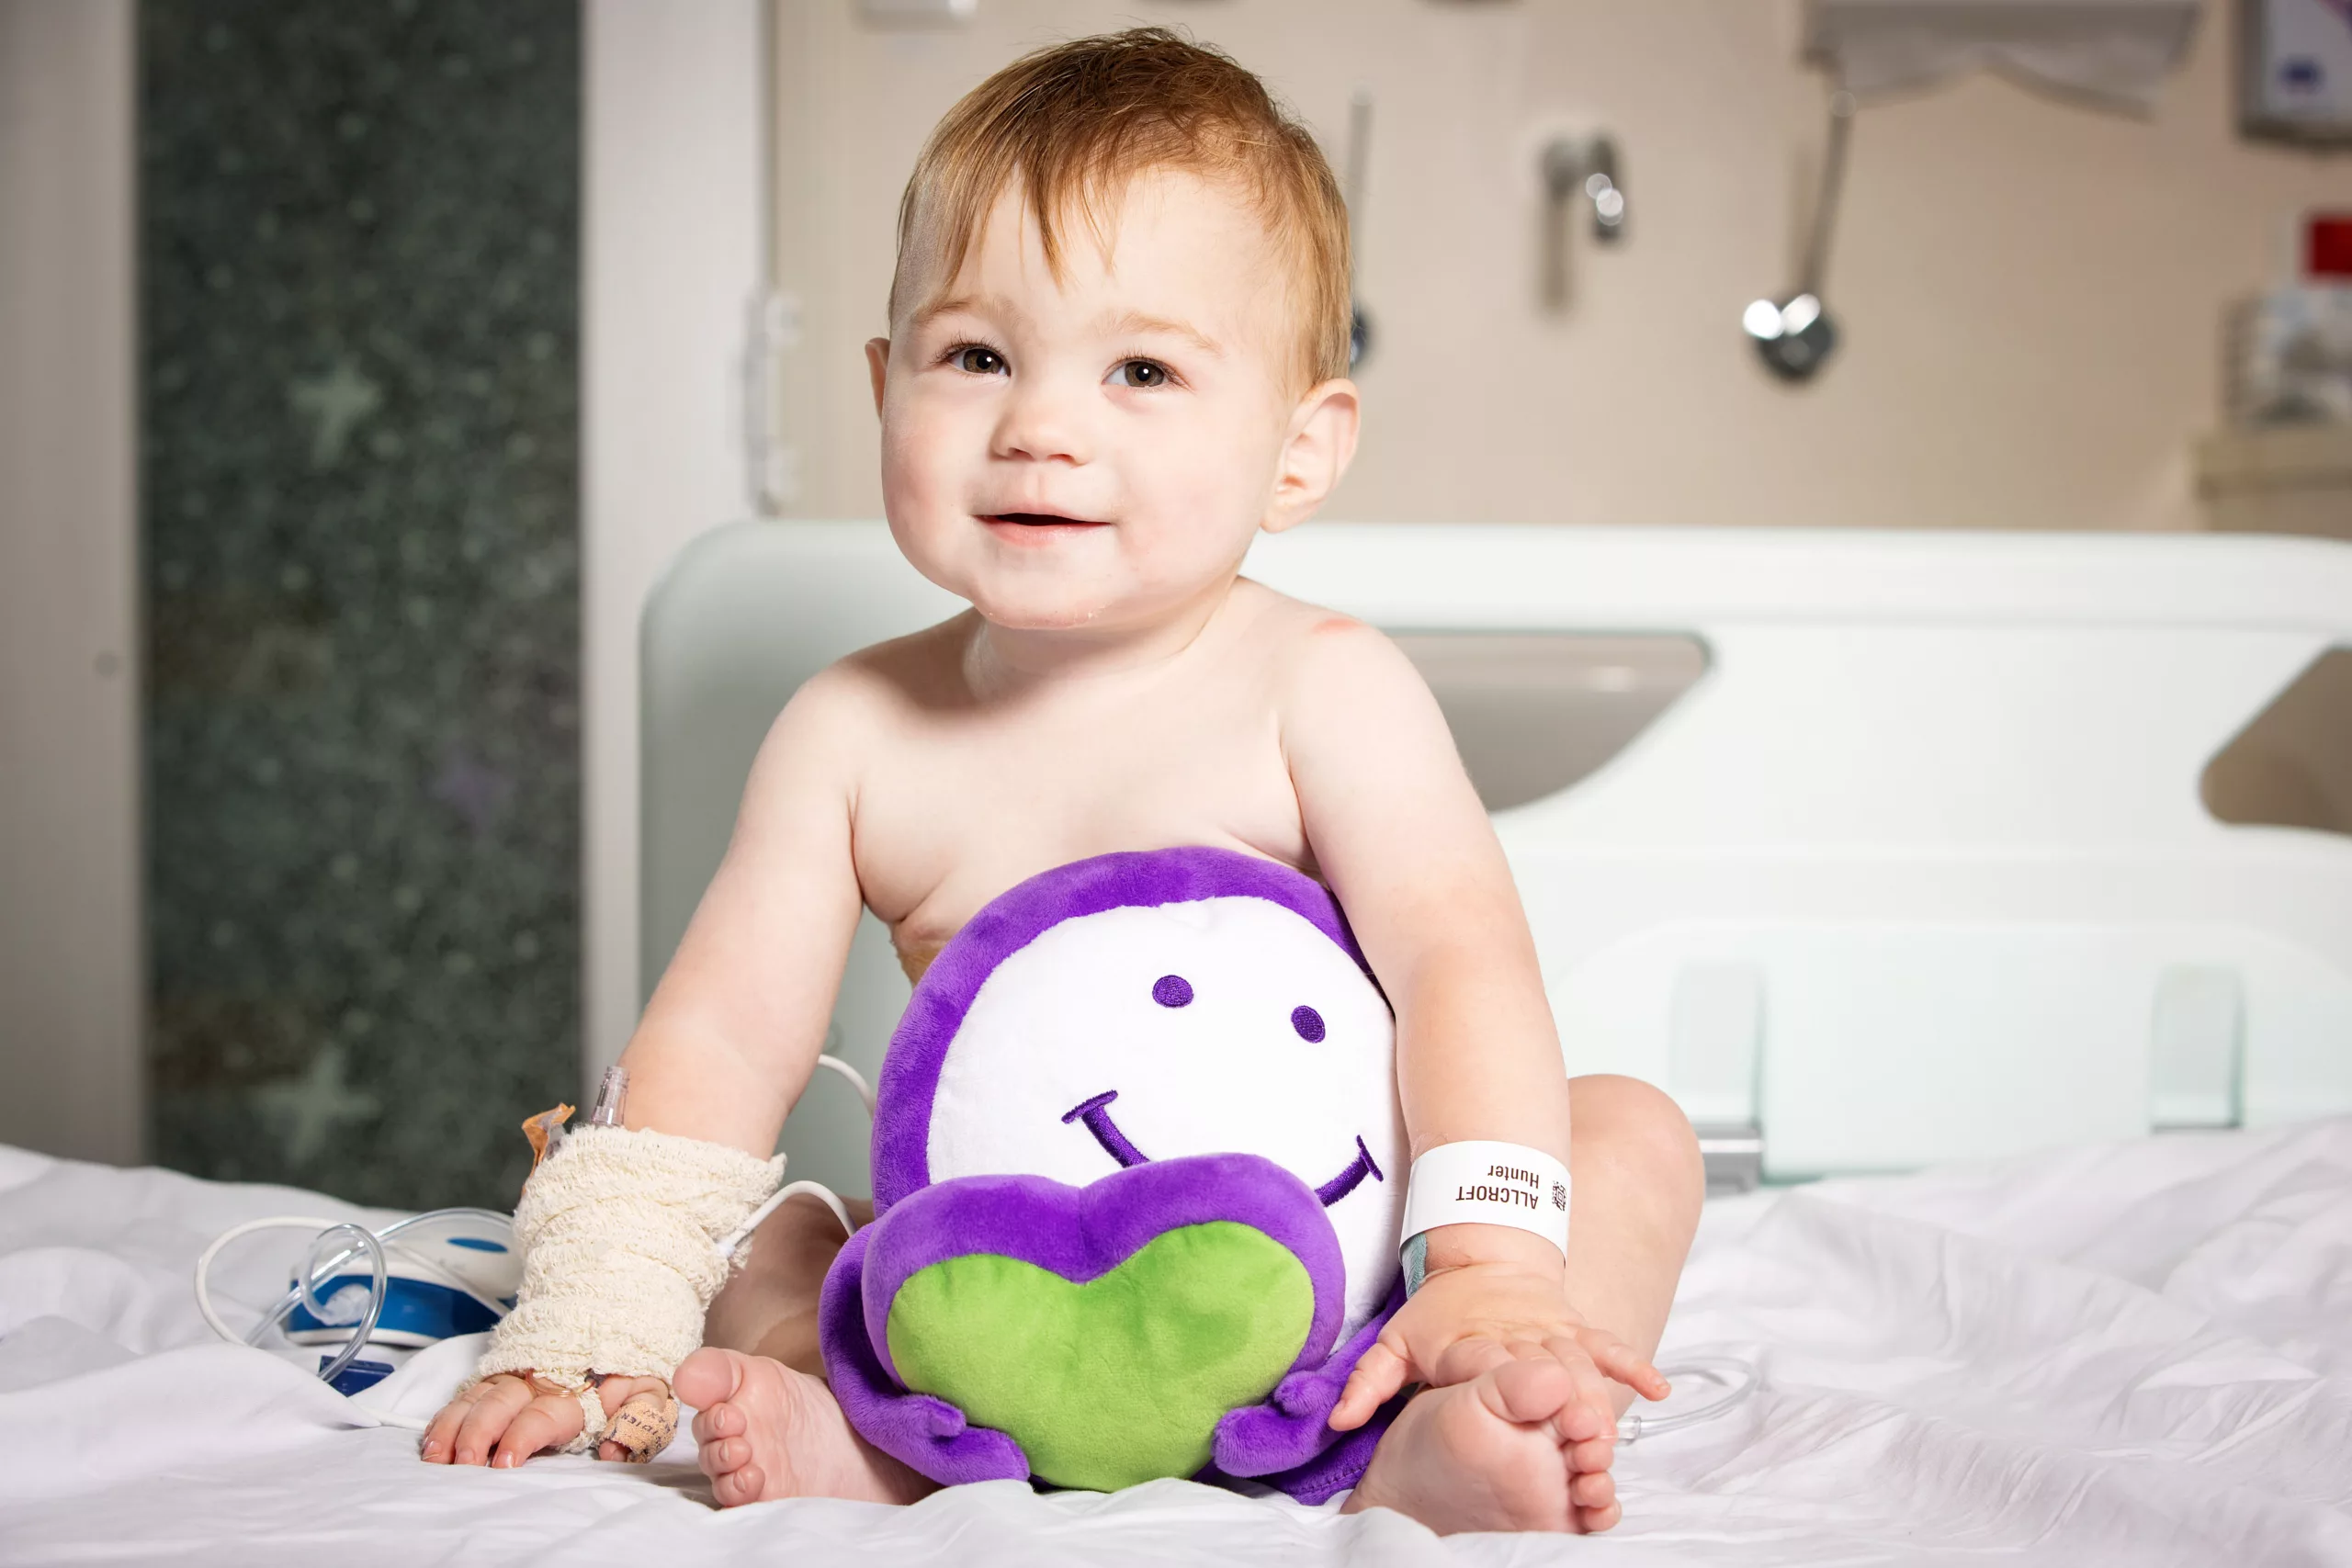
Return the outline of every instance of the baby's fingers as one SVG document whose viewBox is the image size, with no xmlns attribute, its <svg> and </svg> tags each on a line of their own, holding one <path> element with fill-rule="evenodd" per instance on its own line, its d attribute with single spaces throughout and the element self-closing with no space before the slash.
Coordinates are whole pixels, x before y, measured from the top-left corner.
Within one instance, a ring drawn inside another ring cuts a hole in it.
<svg viewBox="0 0 2352 1568">
<path fill-rule="evenodd" d="M 1350 1430 L 1362 1426 L 1387 1400 L 1402 1389 L 1410 1370 L 1406 1359 L 1384 1341 L 1377 1341 L 1361 1356 L 1343 1388 L 1340 1397 L 1329 1418 L 1329 1426 L 1335 1430 Z"/>
<path fill-rule="evenodd" d="M 484 1463 L 516 1413 L 532 1401 L 530 1387 L 519 1379 L 501 1377 L 485 1382 L 461 1422 L 454 1440 L 454 1462 L 461 1464 Z"/>
<path fill-rule="evenodd" d="M 1546 1342 L 1544 1351 L 1566 1371 L 1574 1393 L 1571 1399 L 1561 1407 L 1554 1427 L 1563 1443 L 1578 1445 L 1614 1435 L 1614 1408 L 1607 1382 L 1590 1355 L 1574 1339 L 1562 1336 Z"/>
<path fill-rule="evenodd" d="M 607 1426 L 605 1438 L 598 1448 L 598 1458 L 647 1463 L 666 1448 L 674 1438 L 677 1428 L 678 1404 L 664 1383 L 649 1380 L 648 1384 L 628 1394 Z"/>
<path fill-rule="evenodd" d="M 514 1417 L 498 1441 L 490 1463 L 494 1468 L 514 1468 L 543 1449 L 562 1447 L 579 1434 L 585 1421 L 578 1400 L 568 1393 L 537 1396 Z"/>
<path fill-rule="evenodd" d="M 1470 1382 L 1518 1358 L 1510 1346 L 1484 1333 L 1473 1333 L 1450 1342 L 1440 1351 L 1425 1381 L 1435 1386 L 1447 1386 Z"/>
<path fill-rule="evenodd" d="M 428 1426 L 420 1448 L 421 1456 L 426 1462 L 449 1462 L 456 1437 L 463 1419 L 482 1392 L 484 1385 L 477 1384 L 461 1392 L 438 1412 Z"/>
<path fill-rule="evenodd" d="M 1651 1361 L 1616 1336 L 1604 1329 L 1589 1326 L 1579 1329 L 1576 1338 L 1603 1373 L 1653 1402 L 1664 1400 L 1670 1392 L 1670 1385 Z"/>
</svg>

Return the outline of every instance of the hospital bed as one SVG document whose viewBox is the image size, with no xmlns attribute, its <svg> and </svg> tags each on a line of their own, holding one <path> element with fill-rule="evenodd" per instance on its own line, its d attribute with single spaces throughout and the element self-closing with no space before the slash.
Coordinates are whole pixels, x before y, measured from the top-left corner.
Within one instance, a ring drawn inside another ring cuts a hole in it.
<svg viewBox="0 0 2352 1568">
<path fill-rule="evenodd" d="M 17 1444 L 0 1473 L 0 1562 L 544 1562 L 549 1554 L 689 1562 L 2322 1562 L 2352 1561 L 2352 840 L 2307 829 L 2222 825 L 2199 799 L 2206 760 L 2352 627 L 2352 548 L 2279 540 L 1317 526 L 1259 546 L 1253 574 L 1389 629 L 1430 674 L 1512 858 L 1573 1069 L 1632 1071 L 1669 1088 L 1707 1132 L 1728 1195 L 1709 1204 L 1662 1354 L 1731 1353 L 1761 1367 L 1762 1390 L 1727 1418 L 1630 1448 L 1617 1467 L 1627 1522 L 1600 1540 L 1431 1537 L 1392 1515 L 1340 1517 L 1170 1481 L 1106 1498 L 991 1483 L 899 1511 L 815 1500 L 713 1513 L 684 1444 L 645 1470 L 558 1459 L 498 1475 L 415 1464 L 413 1439 L 288 1362 L 211 1341 L 188 1299 L 187 1269 L 207 1240 L 235 1222 L 288 1211 L 382 1221 L 322 1197 L 0 1153 L 0 1425 Z M 839 653 L 951 612 L 870 524 L 747 524 L 708 535 L 678 560 L 645 617 L 644 928 L 649 983 L 719 854 L 751 753 L 796 682 Z M 833 1050 L 870 1067 L 907 990 L 879 931 L 862 931 L 831 1028 Z M 786 1132 L 795 1174 L 863 1189 L 862 1115 L 821 1076 Z M 223 1257 L 215 1295 L 254 1312 L 283 1290 L 287 1259 L 260 1248 Z"/>
<path fill-rule="evenodd" d="M 1668 1089 L 1703 1133 L 1716 1185 L 1890 1170 L 2171 1129 L 2256 1126 L 2352 1111 L 2352 838 L 2217 822 L 2199 798 L 2205 763 L 2308 666 L 2352 633 L 2352 548 L 2276 538 L 1320 525 L 1259 541 L 1245 570 L 1275 588 L 1358 616 L 1398 637 L 1430 678 L 1496 817 L 1534 933 L 1571 1071 L 1628 1072 Z M 707 535 L 676 562 L 644 621 L 642 974 L 657 978 L 725 844 L 749 759 L 798 682 L 852 649 L 936 622 L 961 606 L 907 566 L 879 524 L 752 524 Z M 909 992 L 878 924 L 865 920 L 836 1009 L 831 1050 L 871 1073 Z M 864 1191 L 864 1144 L 849 1091 L 820 1084 L 786 1133 L 797 1170 Z"/>
</svg>

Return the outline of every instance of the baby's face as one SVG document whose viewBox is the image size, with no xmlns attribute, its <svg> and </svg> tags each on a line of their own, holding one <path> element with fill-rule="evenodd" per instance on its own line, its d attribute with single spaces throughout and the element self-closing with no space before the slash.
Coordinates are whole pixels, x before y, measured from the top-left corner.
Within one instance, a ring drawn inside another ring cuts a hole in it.
<svg viewBox="0 0 2352 1568">
<path fill-rule="evenodd" d="M 1297 331 L 1276 254 L 1258 215 L 1238 191 L 1182 174 L 1153 173 L 1132 181 L 1119 207 L 1107 254 L 1076 214 L 1059 227 L 1064 278 L 1055 281 L 1018 188 L 1000 198 L 955 276 L 943 287 L 909 288 L 916 305 L 869 349 L 882 423 L 885 507 L 899 546 L 926 577 L 969 601 L 995 626 L 1024 629 L 1136 629 L 1180 614 L 1231 580 L 1256 531 L 1301 521 L 1338 479 L 1354 444 L 1355 395 L 1345 381 L 1301 391 L 1296 380 Z"/>
</svg>

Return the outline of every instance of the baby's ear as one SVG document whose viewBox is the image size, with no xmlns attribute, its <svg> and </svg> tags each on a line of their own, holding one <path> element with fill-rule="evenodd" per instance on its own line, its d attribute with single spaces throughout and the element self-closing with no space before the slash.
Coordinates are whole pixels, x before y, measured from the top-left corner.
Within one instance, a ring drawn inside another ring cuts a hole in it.
<svg viewBox="0 0 2352 1568">
<path fill-rule="evenodd" d="M 890 344 L 887 337 L 876 337 L 869 340 L 865 346 L 876 410 L 878 417 L 881 413 L 887 379 L 888 361 Z"/>
<path fill-rule="evenodd" d="M 1281 533 L 1311 516 L 1343 477 L 1355 451 L 1360 418 L 1360 396 L 1352 380 L 1336 378 L 1318 384 L 1301 400 L 1292 418 L 1261 527 L 1268 533 Z"/>
</svg>

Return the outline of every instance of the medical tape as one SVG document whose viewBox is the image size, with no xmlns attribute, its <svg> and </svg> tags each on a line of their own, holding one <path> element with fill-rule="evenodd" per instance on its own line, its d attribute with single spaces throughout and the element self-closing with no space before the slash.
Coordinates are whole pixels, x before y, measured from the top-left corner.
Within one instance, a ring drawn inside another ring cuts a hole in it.
<svg viewBox="0 0 2352 1568">
<path fill-rule="evenodd" d="M 735 1261 L 718 1247 L 779 1187 L 783 1157 L 763 1158 L 724 1145 L 649 1131 L 592 1124 L 572 1130 L 529 1177 L 514 1216 L 514 1244 L 525 1264 L 516 1306 L 497 1326 L 475 1372 L 477 1380 L 505 1372 L 527 1372 L 579 1396 L 589 1435 L 606 1425 L 593 1388 L 594 1376 L 642 1376 L 669 1381 L 680 1361 L 701 1345 L 706 1311 Z"/>
<path fill-rule="evenodd" d="M 593 1449 L 603 1436 L 608 1423 L 599 1385 L 593 1381 L 572 1393 L 582 1412 L 582 1429 L 560 1450 L 568 1454 L 585 1452 Z"/>
<path fill-rule="evenodd" d="M 676 1438 L 679 1406 L 673 1394 L 644 1392 L 631 1398 L 612 1416 L 600 1439 L 616 1444 L 623 1451 L 623 1458 L 629 1462 L 648 1462 L 660 1454 Z"/>
<path fill-rule="evenodd" d="M 1505 1225 L 1540 1235 L 1566 1254 L 1569 1231 L 1571 1178 L 1566 1164 L 1539 1149 L 1500 1141 L 1473 1140 L 1436 1145 L 1414 1159 L 1408 1179 L 1400 1247 L 1410 1289 L 1418 1286 L 1425 1253 L 1424 1233 L 1458 1223 Z"/>
</svg>

